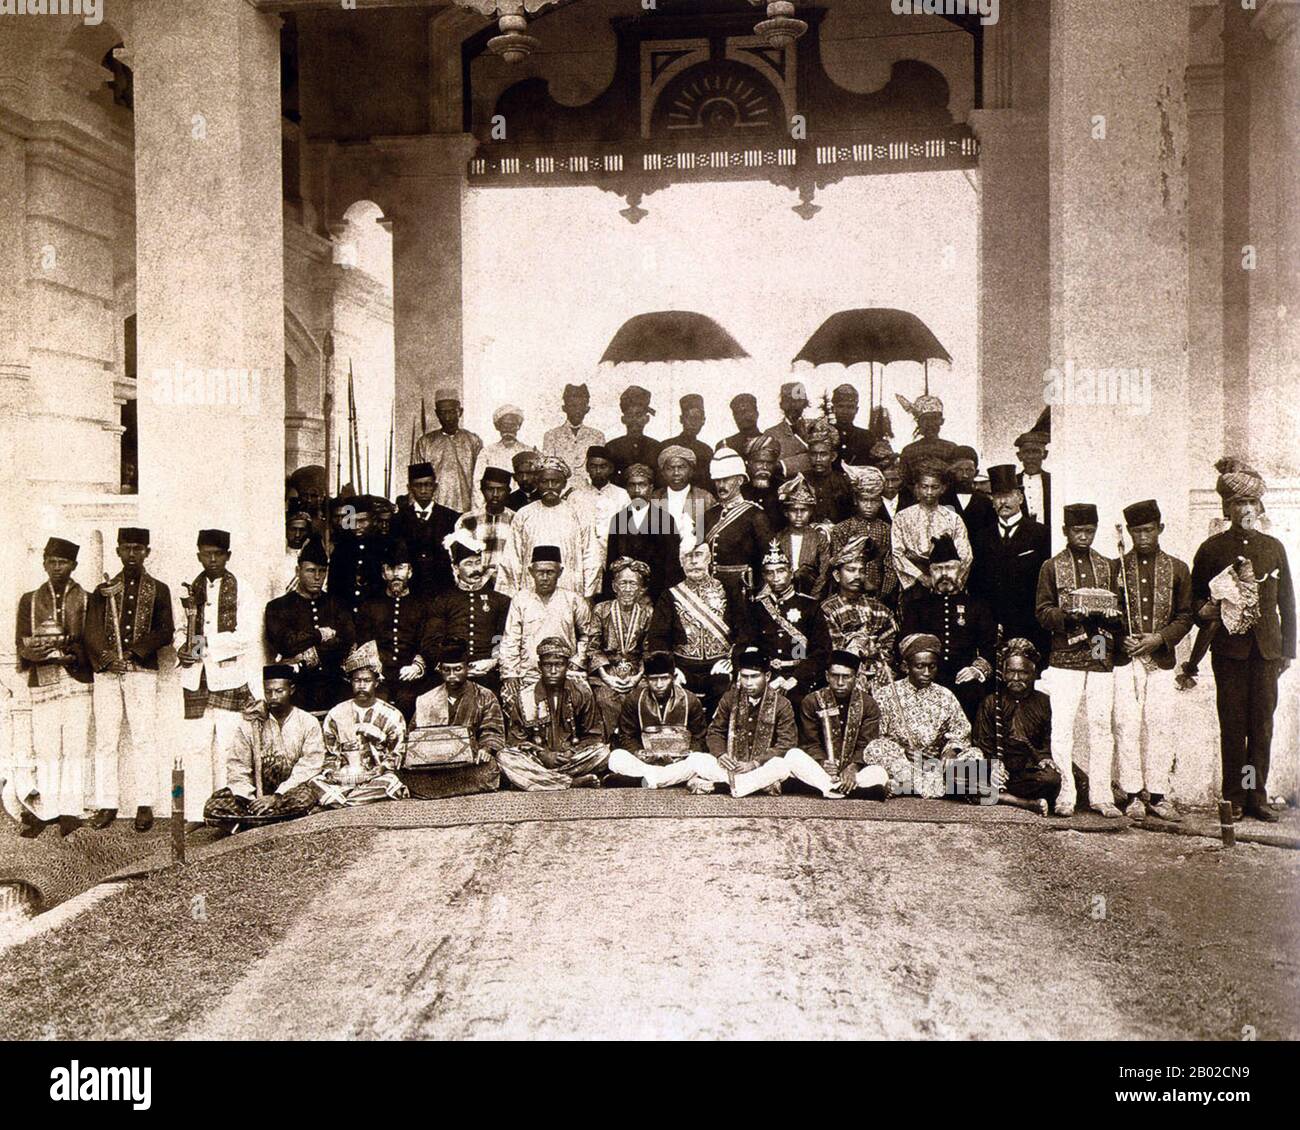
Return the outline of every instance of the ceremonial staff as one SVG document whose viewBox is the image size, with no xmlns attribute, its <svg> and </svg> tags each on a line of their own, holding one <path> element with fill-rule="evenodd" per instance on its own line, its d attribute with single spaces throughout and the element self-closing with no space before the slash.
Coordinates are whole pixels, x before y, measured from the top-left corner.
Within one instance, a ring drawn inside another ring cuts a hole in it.
<svg viewBox="0 0 1300 1130">
<path fill-rule="evenodd" d="M 1135 637 L 1140 634 L 1134 630 L 1132 604 L 1127 583 L 1127 569 L 1125 559 L 1126 552 L 1122 525 L 1117 523 L 1115 527 L 1117 537 L 1119 557 L 1118 565 L 1120 586 L 1124 607 L 1125 622 L 1129 635 Z M 1149 655 L 1141 655 L 1139 659 L 1148 671 L 1154 670 L 1156 666 L 1154 659 Z"/>
<path fill-rule="evenodd" d="M 116 600 L 116 588 L 112 584 L 111 579 L 108 573 L 104 573 L 104 582 L 106 586 L 106 593 L 109 603 L 109 609 L 113 627 L 113 638 L 117 661 L 124 662 L 124 656 L 118 607 Z M 122 674 L 118 673 L 119 682 L 122 682 Z"/>
<path fill-rule="evenodd" d="M 333 451 L 334 411 L 335 401 L 330 364 L 334 350 L 333 333 L 327 330 L 324 336 L 321 354 L 321 379 L 323 391 L 325 488 L 328 497 L 331 493 L 331 455 Z M 332 551 L 332 524 L 329 511 L 329 501 L 327 496 L 323 525 L 323 538 L 326 554 Z"/>
</svg>

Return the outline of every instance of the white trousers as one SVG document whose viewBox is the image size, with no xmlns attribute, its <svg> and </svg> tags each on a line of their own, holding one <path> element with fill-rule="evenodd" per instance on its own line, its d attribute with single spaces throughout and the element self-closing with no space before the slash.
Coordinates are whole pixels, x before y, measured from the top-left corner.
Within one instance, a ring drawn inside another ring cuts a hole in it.
<svg viewBox="0 0 1300 1130">
<path fill-rule="evenodd" d="M 80 816 L 84 810 L 85 763 L 87 759 L 91 704 L 89 693 L 73 693 L 66 697 L 46 702 L 33 702 L 31 716 L 32 740 L 32 763 L 18 767 L 15 781 L 16 791 L 23 802 L 40 820 L 51 820 L 63 815 Z"/>
<path fill-rule="evenodd" d="M 157 754 L 157 673 L 153 671 L 129 671 L 119 675 L 99 672 L 94 679 L 95 743 L 95 808 L 128 810 L 142 806 L 158 808 L 169 793 L 169 765 Z M 128 729 L 124 751 L 120 743 L 123 721 Z"/>
<path fill-rule="evenodd" d="M 213 708 L 209 706 L 201 719 L 186 719 L 183 724 L 184 758 L 184 814 L 186 821 L 202 821 L 204 804 L 210 796 L 227 785 L 227 760 L 241 717 L 240 711 Z"/>
<path fill-rule="evenodd" d="M 1088 672 L 1049 667 L 1042 675 L 1043 688 L 1052 702 L 1052 755 L 1062 779 L 1061 789 L 1056 803 L 1058 807 L 1072 807 L 1076 804 L 1077 794 L 1071 763 L 1076 760 L 1088 775 L 1091 804 L 1113 803 L 1111 784 L 1114 744 L 1112 721 L 1115 693 L 1115 676 L 1108 672 Z M 1082 704 L 1085 710 L 1089 746 L 1086 758 L 1074 756 L 1074 726 Z"/>
<path fill-rule="evenodd" d="M 1131 794 L 1147 789 L 1152 795 L 1168 794 L 1176 739 L 1169 707 L 1172 687 L 1172 673 L 1156 669 L 1150 671 L 1136 658 L 1128 666 L 1115 669 L 1114 727 L 1120 789 Z"/>
<path fill-rule="evenodd" d="M 732 778 L 720 764 L 716 756 L 705 753 L 691 753 L 685 759 L 666 765 L 649 765 L 625 750 L 613 750 L 609 760 L 609 770 L 620 775 L 642 779 L 649 788 L 665 788 L 683 784 L 695 776 L 719 784 L 729 784 Z M 801 749 L 793 748 L 782 757 L 771 759 L 750 772 L 735 775 L 732 796 L 743 797 L 793 777 L 826 795 L 835 791 L 836 784 L 821 766 Z M 883 785 L 887 782 L 887 774 L 879 767 L 867 766 L 857 774 L 857 787 L 866 788 Z"/>
</svg>

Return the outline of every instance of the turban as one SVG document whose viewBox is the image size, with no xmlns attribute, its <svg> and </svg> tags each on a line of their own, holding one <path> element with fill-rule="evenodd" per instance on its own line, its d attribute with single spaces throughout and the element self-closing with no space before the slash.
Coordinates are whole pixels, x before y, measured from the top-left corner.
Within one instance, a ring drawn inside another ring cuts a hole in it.
<svg viewBox="0 0 1300 1130">
<path fill-rule="evenodd" d="M 223 552 L 228 552 L 230 547 L 230 535 L 227 531 L 216 529 L 199 530 L 197 541 L 197 547 L 207 546 L 216 548 Z"/>
<path fill-rule="evenodd" d="M 310 526 L 311 522 L 311 517 L 305 511 L 297 510 L 288 514 L 286 518 L 286 525 L 297 525 Z"/>
<path fill-rule="evenodd" d="M 624 469 L 623 475 L 625 483 L 635 478 L 645 479 L 653 483 L 655 476 L 653 469 L 645 464 L 639 463 L 635 463 L 628 466 Z"/>
<path fill-rule="evenodd" d="M 861 656 L 851 651 L 840 649 L 831 650 L 827 664 L 828 668 L 836 666 L 846 667 L 854 671 L 860 670 L 862 662 Z"/>
<path fill-rule="evenodd" d="M 939 398 L 928 394 L 917 398 L 915 402 L 910 401 L 900 394 L 896 394 L 896 398 L 900 405 L 911 415 L 915 418 L 928 414 L 943 414 L 943 404 Z"/>
<path fill-rule="evenodd" d="M 801 472 L 779 485 L 777 491 L 778 498 L 784 506 L 814 506 L 817 500 L 815 491 L 805 480 Z"/>
<path fill-rule="evenodd" d="M 789 382 L 781 385 L 780 394 L 782 398 L 787 398 L 793 401 L 807 404 L 809 399 L 805 388 L 802 382 Z"/>
<path fill-rule="evenodd" d="M 1131 527 L 1151 523 L 1161 523 L 1161 514 L 1156 500 L 1147 500 L 1136 503 L 1124 508 L 1123 513 L 1126 524 Z"/>
<path fill-rule="evenodd" d="M 448 636 L 443 639 L 439 648 L 437 662 L 441 664 L 459 664 L 467 662 L 469 657 L 469 649 L 466 639 Z"/>
<path fill-rule="evenodd" d="M 467 558 L 483 554 L 485 546 L 483 542 L 478 539 L 469 531 L 463 528 L 457 528 L 442 540 L 442 545 L 449 554 L 453 564 L 458 564 Z"/>
<path fill-rule="evenodd" d="M 861 563 L 865 560 L 865 556 L 868 544 L 868 540 L 865 535 L 860 535 L 849 540 L 832 560 L 832 567 L 853 563 Z"/>
<path fill-rule="evenodd" d="M 765 457 L 779 460 L 781 453 L 781 442 L 775 435 L 764 433 L 750 440 L 745 453 L 746 460 Z"/>
<path fill-rule="evenodd" d="M 430 478 L 436 478 L 436 474 L 432 464 L 427 462 L 421 462 L 413 463 L 408 466 L 408 482 L 414 482 L 421 479 Z"/>
<path fill-rule="evenodd" d="M 841 438 L 838 428 L 830 421 L 820 417 L 810 422 L 808 430 L 807 442 L 810 446 L 816 443 L 825 443 L 833 449 L 838 448 Z"/>
<path fill-rule="evenodd" d="M 1265 492 L 1265 485 L 1262 476 L 1250 466 L 1233 458 L 1223 458 L 1216 463 L 1215 467 L 1220 473 L 1215 489 L 1225 502 L 1241 499 L 1250 500 L 1259 500 Z"/>
<path fill-rule="evenodd" d="M 273 680 L 288 680 L 293 681 L 296 677 L 296 670 L 290 665 L 284 664 L 263 665 L 262 678 L 264 683 Z"/>
<path fill-rule="evenodd" d="M 672 653 L 667 651 L 659 651 L 650 653 L 646 658 L 644 664 L 644 672 L 645 676 L 664 675 L 674 675 L 676 668 Z"/>
<path fill-rule="evenodd" d="M 661 469 L 671 460 L 678 460 L 686 462 L 694 469 L 697 464 L 697 457 L 694 451 L 684 446 L 678 445 L 669 445 L 660 450 L 657 461 Z"/>
<path fill-rule="evenodd" d="M 543 455 L 537 463 L 537 469 L 540 474 L 550 471 L 559 471 L 567 480 L 571 475 L 571 470 L 563 458 L 555 455 Z"/>
<path fill-rule="evenodd" d="M 952 536 L 946 532 L 932 539 L 929 561 L 930 565 L 946 563 L 959 560 L 960 556 Z"/>
<path fill-rule="evenodd" d="M 343 664 L 343 671 L 350 674 L 355 671 L 367 669 L 371 670 L 378 676 L 382 677 L 382 666 L 376 641 L 371 640 L 355 648 L 348 656 Z"/>
<path fill-rule="evenodd" d="M 993 466 L 988 469 L 990 492 L 992 495 L 1009 493 L 1020 489 L 1017 471 L 1014 465 L 1006 464 Z"/>
<path fill-rule="evenodd" d="M 886 463 L 894 461 L 898 457 L 887 440 L 882 439 L 873 443 L 868 452 L 868 458 L 877 463 Z"/>
<path fill-rule="evenodd" d="M 860 398 L 859 393 L 856 387 L 850 384 L 845 383 L 835 388 L 832 395 L 832 402 L 847 403 L 858 403 Z"/>
<path fill-rule="evenodd" d="M 79 546 L 71 541 L 56 537 L 49 537 L 44 550 L 44 556 L 51 557 L 58 557 L 76 561 L 78 556 Z"/>
<path fill-rule="evenodd" d="M 443 387 L 435 390 L 435 405 L 441 403 L 460 403 L 460 394 L 457 389 L 450 387 Z"/>
<path fill-rule="evenodd" d="M 323 542 L 318 537 L 309 537 L 304 543 L 300 550 L 298 557 L 298 563 L 322 566 L 328 565 L 328 557 Z"/>
<path fill-rule="evenodd" d="M 927 651 L 939 654 L 942 646 L 938 637 L 928 633 L 913 633 L 903 638 L 898 645 L 900 654 L 904 660 L 909 659 L 918 652 Z"/>
<path fill-rule="evenodd" d="M 1063 509 L 1063 525 L 1068 526 L 1094 524 L 1099 524 L 1099 514 L 1095 504 L 1068 504 Z"/>
<path fill-rule="evenodd" d="M 548 658 L 559 657 L 567 660 L 572 658 L 575 653 L 573 647 L 563 638 L 551 636 L 544 639 L 538 644 L 536 649 L 539 660 L 544 660 Z"/>
<path fill-rule="evenodd" d="M 1004 665 L 1012 657 L 1019 656 L 1030 659 L 1037 670 L 1041 665 L 1041 656 L 1035 645 L 1028 639 L 1021 637 L 1010 639 L 1004 646 L 1001 653 L 1001 661 Z"/>
<path fill-rule="evenodd" d="M 748 478 L 748 474 L 744 461 L 739 454 L 728 448 L 722 448 L 715 453 L 710 465 L 710 477 L 715 481 L 737 476 Z"/>
<path fill-rule="evenodd" d="M 625 556 L 617 559 L 609 565 L 609 573 L 611 578 L 625 570 L 631 570 L 644 580 L 650 576 L 651 572 L 650 566 L 644 562 L 630 557 Z"/>
<path fill-rule="evenodd" d="M 518 417 L 522 422 L 524 415 L 523 410 L 517 406 L 512 404 L 504 404 L 495 409 L 492 415 L 492 422 L 495 427 L 505 416 L 513 416 Z"/>
<path fill-rule="evenodd" d="M 132 544 L 150 546 L 150 532 L 147 528 L 123 527 L 117 531 L 117 545 Z"/>
<path fill-rule="evenodd" d="M 846 464 L 844 470 L 850 481 L 855 497 L 864 498 L 880 498 L 883 494 L 885 483 L 884 475 L 878 468 L 867 466 L 857 466 Z"/>
<path fill-rule="evenodd" d="M 552 545 L 535 545 L 531 553 L 531 563 L 562 563 L 561 555 L 559 547 Z"/>
</svg>

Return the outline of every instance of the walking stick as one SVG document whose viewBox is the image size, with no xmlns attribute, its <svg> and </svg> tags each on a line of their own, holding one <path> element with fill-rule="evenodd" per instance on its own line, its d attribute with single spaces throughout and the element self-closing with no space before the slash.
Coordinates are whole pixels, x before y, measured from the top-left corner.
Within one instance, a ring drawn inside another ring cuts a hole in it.
<svg viewBox="0 0 1300 1130">
<path fill-rule="evenodd" d="M 104 576 L 104 583 L 109 586 L 107 593 L 112 624 L 112 632 L 117 660 L 121 663 L 124 659 L 119 612 L 110 576 L 105 571 Z M 118 672 L 118 681 L 122 683 L 122 675 Z"/>
<path fill-rule="evenodd" d="M 171 845 L 173 862 L 185 863 L 185 819 L 184 798 L 185 794 L 183 761 L 181 757 L 174 758 L 171 780 Z"/>
</svg>

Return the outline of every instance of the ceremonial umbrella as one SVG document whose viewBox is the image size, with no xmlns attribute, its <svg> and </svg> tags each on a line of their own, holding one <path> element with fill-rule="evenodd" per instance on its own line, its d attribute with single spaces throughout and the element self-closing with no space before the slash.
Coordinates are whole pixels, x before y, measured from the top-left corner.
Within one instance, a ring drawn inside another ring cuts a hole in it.
<svg viewBox="0 0 1300 1130">
<path fill-rule="evenodd" d="M 748 354 L 724 328 L 706 315 L 689 311 L 659 311 L 634 316 L 621 326 L 607 347 L 601 359 L 602 364 L 703 361 L 748 358 Z"/>
</svg>

